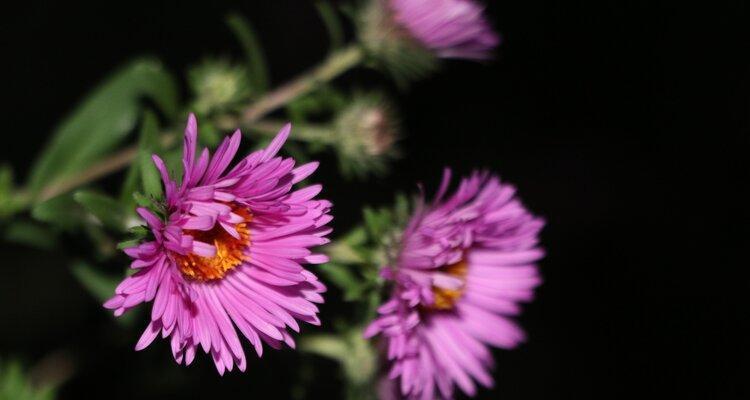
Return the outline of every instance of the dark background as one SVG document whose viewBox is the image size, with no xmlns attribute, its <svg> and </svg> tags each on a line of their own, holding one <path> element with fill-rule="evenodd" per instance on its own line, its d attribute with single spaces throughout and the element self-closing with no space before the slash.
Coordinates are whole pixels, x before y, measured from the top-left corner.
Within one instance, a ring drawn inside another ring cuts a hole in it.
<svg viewBox="0 0 750 400">
<path fill-rule="evenodd" d="M 327 157 L 317 177 L 327 184 L 324 194 L 335 202 L 335 229 L 341 233 L 358 221 L 361 204 L 388 205 L 394 191 L 412 191 L 417 180 L 434 189 L 445 164 L 465 174 L 475 167 L 489 167 L 517 185 L 526 205 L 549 220 L 542 237 L 549 256 L 541 263 L 545 282 L 521 319 L 531 340 L 515 351 L 497 351 L 496 390 L 483 390 L 478 397 L 507 399 L 647 397 L 655 394 L 678 398 L 740 398 L 748 390 L 748 280 L 739 274 L 749 263 L 738 255 L 748 244 L 747 199 L 740 194 L 748 181 L 747 151 L 749 130 L 747 5 L 740 0 L 691 8 L 686 2 L 576 1 L 490 1 L 488 13 L 505 40 L 494 63 L 487 65 L 451 61 L 443 72 L 413 85 L 409 93 L 394 93 L 403 115 L 405 155 L 385 178 L 360 183 L 337 179 L 334 158 Z M 130 2 L 102 2 L 86 6 L 51 2 L 23 2 L 17 11 L 3 13 L 0 40 L 2 47 L 2 160 L 13 165 L 21 177 L 53 127 L 100 78 L 135 55 L 156 54 L 177 74 L 205 55 L 241 55 L 223 21 L 226 11 L 239 10 L 253 22 L 265 43 L 274 83 L 282 82 L 318 62 L 327 51 L 324 29 L 309 3 L 302 1 L 267 1 L 137 4 Z M 189 368 L 173 366 L 167 342 L 158 340 L 144 353 L 131 351 L 141 329 L 123 330 L 68 274 L 66 261 L 71 251 L 47 253 L 2 243 L 2 274 L 0 278 L 0 356 L 18 356 L 31 364 L 53 351 L 64 351 L 74 356 L 78 372 L 61 390 L 61 398 L 214 398 L 286 397 L 305 358 L 290 350 L 266 352 L 260 362 L 250 355 L 248 372 L 219 377 L 204 354 Z M 341 385 L 332 362 L 315 358 L 317 374 L 308 396 L 336 395 Z M 340 80 L 377 86 L 388 82 L 374 71 L 358 70 Z M 336 305 L 323 306 L 323 316 L 336 314 Z"/>
</svg>

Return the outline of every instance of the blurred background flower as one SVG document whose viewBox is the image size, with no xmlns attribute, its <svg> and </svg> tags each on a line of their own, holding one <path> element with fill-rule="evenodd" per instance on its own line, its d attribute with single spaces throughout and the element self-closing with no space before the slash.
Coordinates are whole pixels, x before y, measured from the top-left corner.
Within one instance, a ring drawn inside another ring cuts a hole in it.
<svg viewBox="0 0 750 400">
<path fill-rule="evenodd" d="M 487 388 L 495 384 L 489 372 L 494 364 L 488 345 L 511 349 L 526 339 L 523 331 L 510 317 L 520 314 L 519 302 L 527 302 L 533 299 L 533 289 L 541 283 L 536 263 L 543 255 L 538 236 L 544 222 L 528 212 L 515 196 L 515 189 L 487 172 L 475 172 L 461 180 L 454 194 L 447 194 L 451 178 L 450 170 L 446 170 L 434 200 L 426 204 L 424 198 L 419 198 L 413 214 L 394 246 L 393 257 L 382 266 L 381 275 L 394 285 L 389 299 L 377 308 L 379 316 L 370 323 L 364 334 L 368 338 L 381 334 L 384 338 L 387 357 L 392 364 L 387 377 L 399 380 L 400 393 L 408 398 L 453 398 L 455 384 L 468 396 L 477 394 L 476 381 Z"/>
<path fill-rule="evenodd" d="M 439 58 L 460 58 L 474 60 L 488 59 L 500 42 L 498 34 L 494 32 L 486 18 L 482 6 L 473 0 L 368 0 L 358 13 L 359 35 L 364 47 L 374 58 L 376 63 L 384 66 L 400 82 L 424 76 L 436 68 Z"/>
<path fill-rule="evenodd" d="M 484 9 L 479 3 L 473 0 L 438 0 L 434 1 L 416 0 L 388 0 L 388 4 L 393 19 L 402 26 L 420 43 L 442 58 L 458 58 L 482 60 L 491 57 L 491 53 L 500 42 L 498 34 L 493 31 L 484 15 Z"/>
</svg>

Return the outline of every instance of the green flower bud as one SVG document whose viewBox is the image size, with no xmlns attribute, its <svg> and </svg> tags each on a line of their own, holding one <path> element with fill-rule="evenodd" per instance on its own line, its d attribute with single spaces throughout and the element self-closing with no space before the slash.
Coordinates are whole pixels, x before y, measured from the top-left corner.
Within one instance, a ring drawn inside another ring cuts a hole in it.
<svg viewBox="0 0 750 400">
<path fill-rule="evenodd" d="M 334 122 L 334 130 L 337 139 L 334 144 L 337 148 L 343 172 L 349 175 L 357 175 L 361 176 L 368 172 L 380 173 L 386 169 L 388 160 L 397 157 L 396 143 L 399 137 L 399 127 L 391 106 L 382 96 L 375 95 L 355 96 L 351 103 L 338 116 Z"/>
<path fill-rule="evenodd" d="M 361 8 L 356 16 L 359 40 L 375 63 L 393 75 L 397 82 L 402 83 L 425 76 L 437 67 L 438 59 L 435 54 L 417 40 L 400 24 L 394 20 L 392 11 L 388 6 L 387 2 L 382 0 L 370 0 Z"/>
<path fill-rule="evenodd" d="M 225 60 L 214 60 L 208 59 L 190 69 L 188 75 L 189 84 L 195 97 L 192 109 L 199 114 L 206 115 L 219 111 L 230 109 L 249 99 L 252 93 L 246 71 L 241 66 L 232 64 Z"/>
</svg>

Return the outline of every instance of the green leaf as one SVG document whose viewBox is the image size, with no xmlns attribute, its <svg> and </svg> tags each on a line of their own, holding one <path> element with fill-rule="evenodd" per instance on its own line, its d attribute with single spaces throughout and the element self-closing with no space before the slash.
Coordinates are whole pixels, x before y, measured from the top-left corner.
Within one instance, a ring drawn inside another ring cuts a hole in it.
<svg viewBox="0 0 750 400">
<path fill-rule="evenodd" d="M 146 194 L 154 198 L 161 198 L 163 193 L 160 175 L 153 162 L 151 156 L 160 150 L 158 134 L 159 134 L 158 122 L 156 116 L 153 112 L 147 110 L 144 114 L 139 142 L 139 155 L 138 159 L 139 169 L 141 173 L 142 186 Z"/>
<path fill-rule="evenodd" d="M 361 226 L 357 226 L 347 233 L 342 240 L 350 246 L 358 246 L 364 244 L 367 240 L 367 233 L 365 229 Z"/>
<path fill-rule="evenodd" d="M 142 239 L 146 237 L 150 232 L 150 231 L 147 227 L 142 225 L 140 225 L 132 227 L 128 230 L 133 239 Z"/>
<path fill-rule="evenodd" d="M 9 196 L 13 188 L 13 171 L 9 165 L 4 165 L 0 167 L 0 198 L 6 198 L 4 197 Z"/>
<path fill-rule="evenodd" d="M 147 149 L 150 151 L 157 151 L 160 149 L 159 136 L 159 123 L 156 114 L 150 110 L 145 110 L 143 113 L 143 117 L 141 122 L 141 126 L 139 140 L 139 149 Z"/>
<path fill-rule="evenodd" d="M 127 209 L 133 208 L 134 202 L 132 194 L 136 191 L 139 190 L 140 178 L 139 162 L 133 162 L 128 169 L 122 185 L 120 191 L 119 199 L 122 205 Z"/>
<path fill-rule="evenodd" d="M 145 150 L 139 153 L 138 160 L 140 172 L 144 191 L 146 195 L 156 199 L 161 198 L 163 194 L 161 181 L 159 173 L 152 161 L 151 154 Z"/>
<path fill-rule="evenodd" d="M 139 139 L 138 143 L 139 153 L 143 151 L 157 153 L 161 148 L 158 135 L 158 124 L 156 116 L 151 110 L 145 110 L 142 119 Z M 128 209 L 133 207 L 134 203 L 132 193 L 141 189 L 141 183 L 140 156 L 137 161 L 132 163 L 127 173 L 121 188 L 120 197 L 120 202 Z"/>
<path fill-rule="evenodd" d="M 366 208 L 363 210 L 365 225 L 372 238 L 381 238 L 392 228 L 393 224 L 391 213 L 386 209 L 375 210 L 371 208 Z"/>
<path fill-rule="evenodd" d="M 112 297 L 118 284 L 122 280 L 122 276 L 117 276 L 105 274 L 84 261 L 78 261 L 71 266 L 71 271 L 75 277 L 82 285 L 86 289 L 98 300 L 103 302 Z"/>
<path fill-rule="evenodd" d="M 286 104 L 285 109 L 290 120 L 294 123 L 304 123 L 314 117 L 325 116 L 335 112 L 352 101 L 340 90 L 330 85 L 322 84 L 314 91 L 298 97 Z"/>
<path fill-rule="evenodd" d="M 309 162 L 310 160 L 309 152 L 302 146 L 298 143 L 290 141 L 285 144 L 285 151 L 300 165 Z"/>
<path fill-rule="evenodd" d="M 31 213 L 33 218 L 39 221 L 67 230 L 72 230 L 81 225 L 84 220 L 84 215 L 80 206 L 73 198 L 70 194 L 64 194 L 38 204 L 33 208 Z"/>
<path fill-rule="evenodd" d="M 46 227 L 34 223 L 30 221 L 15 221 L 6 228 L 4 234 L 4 239 L 8 241 L 44 250 L 52 250 L 57 244 L 57 239 L 54 233 Z"/>
<path fill-rule="evenodd" d="M 182 169 L 183 149 L 180 147 L 165 152 L 159 155 L 163 156 L 162 157 L 167 167 L 168 171 L 172 171 L 172 174 L 173 178 L 177 178 L 173 171 L 181 171 Z M 181 176 L 178 178 L 181 179 Z"/>
<path fill-rule="evenodd" d="M 224 137 L 220 130 L 213 125 L 210 120 L 201 124 L 201 128 L 199 134 L 199 138 L 200 142 L 210 147 L 216 147 L 221 141 Z"/>
<path fill-rule="evenodd" d="M 103 303 L 114 295 L 117 285 L 122 281 L 123 275 L 112 275 L 104 273 L 94 267 L 85 261 L 78 261 L 71 266 L 71 271 L 74 276 L 89 293 L 98 301 Z M 116 319 L 117 323 L 127 327 L 132 327 L 135 322 L 139 319 L 140 310 L 133 310 Z"/>
<path fill-rule="evenodd" d="M 36 194 L 46 185 L 55 180 L 79 173 L 115 148 L 135 126 L 138 118 L 141 98 L 149 97 L 168 115 L 172 116 L 177 113 L 178 99 L 175 81 L 157 60 L 144 59 L 133 62 L 117 71 L 108 78 L 91 93 L 85 99 L 57 128 L 48 144 L 32 168 L 28 185 L 31 192 Z"/>
<path fill-rule="evenodd" d="M 118 243 L 116 247 L 117 247 L 118 250 L 123 250 L 125 249 L 134 247 L 138 245 L 141 241 L 142 240 L 136 239 L 130 239 Z"/>
<path fill-rule="evenodd" d="M 257 35 L 248 20 L 239 14 L 233 13 L 226 18 L 226 23 L 235 35 L 241 46 L 247 59 L 249 76 L 253 93 L 261 94 L 268 90 L 269 82 L 267 68 L 263 49 Z"/>
<path fill-rule="evenodd" d="M 394 212 L 395 217 L 398 223 L 405 224 L 410 216 L 411 208 L 411 203 L 409 199 L 405 194 L 401 193 L 397 193 L 395 201 Z"/>
<path fill-rule="evenodd" d="M 333 263 L 328 263 L 320 266 L 320 269 L 325 276 L 327 281 L 332 283 L 338 287 L 344 292 L 344 301 L 355 301 L 359 299 L 366 288 L 366 284 L 354 273 L 351 267 Z"/>
<path fill-rule="evenodd" d="M 47 385 L 38 386 L 33 384 L 26 371 L 22 369 L 21 364 L 17 361 L 3 362 L 0 359 L 0 399 L 5 400 L 53 400 L 55 396 L 55 387 Z"/>
<path fill-rule="evenodd" d="M 18 211 L 23 207 L 19 197 L 14 195 L 14 191 L 13 172 L 10 166 L 6 165 L 0 166 L 0 218 L 9 217 Z"/>
<path fill-rule="evenodd" d="M 300 349 L 307 352 L 323 356 L 343 363 L 350 356 L 349 345 L 337 335 L 327 334 L 319 334 L 315 335 L 309 335 L 303 338 L 300 343 Z"/>
<path fill-rule="evenodd" d="M 153 200 L 147 196 L 138 191 L 132 193 L 132 196 L 137 205 L 141 207 L 152 207 L 153 205 Z"/>
<path fill-rule="evenodd" d="M 126 212 L 118 201 L 106 195 L 86 190 L 82 190 L 75 193 L 73 197 L 76 202 L 80 204 L 101 223 L 106 227 L 118 231 L 123 231 L 124 227 Z"/>
<path fill-rule="evenodd" d="M 337 240 L 333 243 L 325 247 L 325 251 L 329 256 L 332 262 L 339 264 L 360 264 L 366 261 L 361 253 L 362 247 L 359 245 L 350 243 L 345 236 L 343 239 Z"/>
<path fill-rule="evenodd" d="M 147 227 L 138 225 L 129 229 L 129 237 L 127 240 L 119 242 L 116 247 L 120 250 L 128 248 L 137 246 L 150 232 Z"/>
<path fill-rule="evenodd" d="M 343 47 L 344 41 L 344 32 L 341 21 L 336 12 L 335 8 L 327 1 L 319 1 L 321 0 L 315 2 L 315 6 L 327 30 L 330 43 L 329 51 L 333 52 Z"/>
<path fill-rule="evenodd" d="M 105 231 L 102 226 L 88 223 L 83 226 L 83 230 L 91 242 L 90 250 L 94 250 L 94 255 L 97 261 L 100 261 L 108 259 L 112 257 L 116 254 L 116 243 Z"/>
<path fill-rule="evenodd" d="M 307 335 L 300 340 L 300 350 L 332 359 L 339 362 L 348 384 L 360 385 L 371 383 L 377 371 L 377 353 L 371 343 L 362 337 L 362 331 L 361 327 L 356 327 L 337 335 L 327 334 Z"/>
</svg>

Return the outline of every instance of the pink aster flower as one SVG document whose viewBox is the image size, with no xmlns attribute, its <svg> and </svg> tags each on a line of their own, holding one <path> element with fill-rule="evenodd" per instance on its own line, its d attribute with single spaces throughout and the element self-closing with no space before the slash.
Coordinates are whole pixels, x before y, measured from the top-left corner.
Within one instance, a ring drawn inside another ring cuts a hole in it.
<svg viewBox="0 0 750 400">
<path fill-rule="evenodd" d="M 450 179 L 447 169 L 434 203 L 426 206 L 420 204 L 401 236 L 400 248 L 391 264 L 382 268 L 382 275 L 394 284 L 391 299 L 378 308 L 379 315 L 364 332 L 367 338 L 381 333 L 387 344 L 387 355 L 392 364 L 389 376 L 392 380 L 400 377 L 400 393 L 410 398 L 430 399 L 438 397 L 452 398 L 455 384 L 469 396 L 476 394 L 476 381 L 487 387 L 494 385 L 490 372 L 493 362 L 489 346 L 512 348 L 524 340 L 524 333 L 511 317 L 520 313 L 519 302 L 533 299 L 533 290 L 541 281 L 535 262 L 544 255 L 538 244 L 538 235 L 545 222 L 530 214 L 515 196 L 515 189 L 489 174 L 476 172 L 463 180 L 454 195 L 444 198 Z"/>
<path fill-rule="evenodd" d="M 290 124 L 284 127 L 266 149 L 253 152 L 228 170 L 241 142 L 239 130 L 224 140 L 213 155 L 205 148 L 196 159 L 197 124 L 191 113 L 185 133 L 183 161 L 184 172 L 180 183 L 170 177 L 164 162 L 154 154 L 153 159 L 161 174 L 166 194 L 163 216 L 144 208 L 137 210 L 153 233 L 153 240 L 125 250 L 133 260 L 131 268 L 136 271 L 116 288 L 115 296 L 104 304 L 118 316 L 141 303 L 153 301 L 150 322 L 136 345 L 136 350 L 144 349 L 159 335 L 170 340 L 173 356 L 178 363 L 191 364 L 198 348 L 211 355 L 220 375 L 236 366 L 245 371 L 246 360 L 237 330 L 252 344 L 259 357 L 263 353 L 263 343 L 278 349 L 284 343 L 293 348 L 295 344 L 288 330 L 299 331 L 298 320 L 319 326 L 317 303 L 323 303 L 324 285 L 310 272 L 303 268 L 302 263 L 318 264 L 328 261 L 324 255 L 313 253 L 309 248 L 327 243 L 330 201 L 313 199 L 321 190 L 320 184 L 293 191 L 292 186 L 316 171 L 317 163 L 309 163 L 295 168 L 294 160 L 276 155 L 290 133 Z"/>
<path fill-rule="evenodd" d="M 483 15 L 483 7 L 472 0 L 388 0 L 395 21 L 405 28 L 416 40 L 442 58 L 486 59 L 490 57 L 492 50 L 500 43 L 500 38 L 494 31 Z"/>
</svg>

